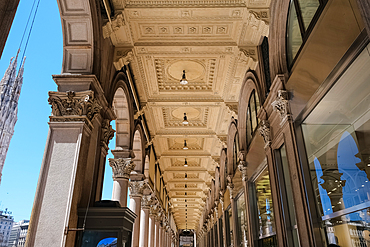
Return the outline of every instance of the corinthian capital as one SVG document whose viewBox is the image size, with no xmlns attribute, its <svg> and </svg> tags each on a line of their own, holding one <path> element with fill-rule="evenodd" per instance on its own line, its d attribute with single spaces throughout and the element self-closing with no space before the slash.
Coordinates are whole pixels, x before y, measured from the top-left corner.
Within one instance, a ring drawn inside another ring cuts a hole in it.
<svg viewBox="0 0 370 247">
<path fill-rule="evenodd" d="M 282 120 L 286 119 L 290 114 L 289 115 L 288 98 L 288 92 L 284 90 L 279 90 L 278 93 L 278 95 L 275 101 L 271 103 L 271 104 L 276 112 L 278 112 Z"/>
<path fill-rule="evenodd" d="M 113 174 L 113 178 L 124 178 L 129 179 L 131 171 L 135 168 L 136 165 L 133 163 L 131 158 L 122 158 L 114 159 L 110 158 L 109 160 L 109 164 L 112 168 Z"/>
<path fill-rule="evenodd" d="M 94 92 L 90 91 L 78 92 L 68 91 L 63 93 L 59 92 L 49 92 L 49 97 L 48 101 L 52 108 L 52 114 L 51 121 L 68 121 L 68 119 L 71 119 L 71 121 L 75 121 L 75 118 L 67 118 L 65 117 L 75 116 L 85 116 L 91 121 L 95 115 L 99 113 L 102 108 L 99 103 L 94 97 Z M 59 117 L 63 117 L 65 118 L 57 118 Z"/>
<path fill-rule="evenodd" d="M 143 195 L 143 191 L 146 185 L 145 181 L 131 181 L 130 183 L 129 181 L 130 196 L 141 196 Z"/>
<path fill-rule="evenodd" d="M 149 209 L 151 206 L 153 202 L 152 199 L 151 195 L 145 195 L 147 196 L 143 196 L 141 202 L 141 207 L 144 208 Z"/>
</svg>

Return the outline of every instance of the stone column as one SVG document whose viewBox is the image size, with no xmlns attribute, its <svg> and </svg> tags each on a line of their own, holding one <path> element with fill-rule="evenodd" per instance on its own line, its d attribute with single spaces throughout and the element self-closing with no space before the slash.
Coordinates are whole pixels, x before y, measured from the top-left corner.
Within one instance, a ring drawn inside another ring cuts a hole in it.
<svg viewBox="0 0 370 247">
<path fill-rule="evenodd" d="M 226 239 L 226 228 L 225 213 L 224 204 L 224 200 L 222 192 L 220 192 L 220 200 L 222 212 L 222 218 L 223 230 L 222 235 L 223 233 L 223 246 L 227 246 Z"/>
<path fill-rule="evenodd" d="M 77 207 L 86 207 L 88 203 L 88 199 L 83 199 L 85 192 L 89 193 L 92 183 L 84 184 L 85 179 L 92 177 L 95 166 L 95 152 L 98 145 L 98 134 L 100 130 L 100 125 L 94 124 L 96 121 L 96 116 L 100 116 L 102 107 L 101 102 L 96 99 L 92 90 L 77 92 L 70 91 L 58 92 L 49 92 L 49 102 L 52 106 L 52 117 L 50 115 L 49 130 L 32 212 L 26 246 L 70 246 L 74 245 L 76 233 L 68 229 L 77 227 Z M 95 150 L 90 150 L 91 144 L 95 144 Z M 79 79 L 77 76 L 75 83 L 76 85 Z M 92 159 L 87 158 L 94 155 Z"/>
<path fill-rule="evenodd" d="M 151 201 L 151 196 L 149 195 L 147 195 L 142 197 L 141 206 L 141 213 L 140 232 L 140 239 L 139 246 L 142 247 L 148 247 L 149 237 L 149 216 Z"/>
<path fill-rule="evenodd" d="M 154 205 L 150 208 L 149 221 L 149 231 L 148 246 L 153 247 L 155 247 L 155 237 L 156 231 L 155 233 L 156 227 L 155 228 L 156 211 L 156 205 Z"/>
<path fill-rule="evenodd" d="M 135 168 L 135 164 L 133 162 L 131 158 L 120 158 L 116 159 L 109 159 L 109 164 L 112 168 L 113 176 L 113 181 L 112 200 L 115 201 L 119 201 L 121 207 L 126 207 L 127 205 L 127 200 L 128 184 L 130 176 L 131 171 Z"/>
<path fill-rule="evenodd" d="M 155 232 L 154 243 L 154 247 L 160 247 L 159 243 L 160 244 L 159 240 L 160 242 L 160 219 L 157 215 L 157 217 L 155 217 Z"/>
<path fill-rule="evenodd" d="M 157 247 L 163 247 L 163 227 L 160 223 L 159 225 L 159 230 L 158 239 L 158 243 Z"/>
<path fill-rule="evenodd" d="M 143 181 L 132 181 L 129 183 L 130 193 L 130 210 L 132 210 L 137 216 L 134 223 L 133 227 L 132 238 L 132 247 L 139 247 L 140 226 L 141 216 L 141 200 L 143 195 L 143 191 L 145 186 L 145 182 Z"/>
</svg>

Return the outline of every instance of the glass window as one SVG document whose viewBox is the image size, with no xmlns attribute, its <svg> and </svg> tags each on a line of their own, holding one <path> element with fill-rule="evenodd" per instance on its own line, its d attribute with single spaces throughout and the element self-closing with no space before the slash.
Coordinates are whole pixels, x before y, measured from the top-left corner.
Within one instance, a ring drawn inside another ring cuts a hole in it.
<svg viewBox="0 0 370 247">
<path fill-rule="evenodd" d="M 326 0 L 321 1 L 317 0 L 291 0 L 288 16 L 287 25 L 287 56 L 288 66 L 291 66 L 299 50 L 303 43 L 307 38 L 309 34 L 309 27 L 313 25 L 313 19 L 317 12 L 322 9 L 324 4 Z"/>
<path fill-rule="evenodd" d="M 223 224 L 222 217 L 220 217 L 219 220 L 219 230 L 220 234 L 219 237 L 220 241 L 218 242 L 220 242 L 220 246 L 223 246 L 224 242 L 223 237 Z"/>
<path fill-rule="evenodd" d="M 237 202 L 237 222 L 238 230 L 237 228 L 238 237 L 238 241 L 237 246 L 243 247 L 247 247 L 248 245 L 248 226 L 246 218 L 246 206 L 245 202 L 244 193 L 243 193 L 238 197 Z"/>
<path fill-rule="evenodd" d="M 234 139 L 233 150 L 233 164 L 234 174 L 235 172 L 235 171 L 238 166 L 239 160 L 238 156 L 239 148 L 239 141 L 238 141 L 239 139 L 238 134 L 236 134 Z"/>
<path fill-rule="evenodd" d="M 226 224 L 226 243 L 228 247 L 233 245 L 233 223 L 232 210 L 230 206 L 225 212 Z"/>
<path fill-rule="evenodd" d="M 285 145 L 282 145 L 280 149 L 277 152 L 276 159 L 277 157 L 277 162 L 279 182 L 282 198 L 283 209 L 284 211 L 285 224 L 287 232 L 287 236 L 288 246 L 300 246 L 297 226 L 296 219 L 296 215 L 294 206 L 293 189 L 291 183 L 288 162 Z"/>
<path fill-rule="evenodd" d="M 258 122 L 257 113 L 260 108 L 259 100 L 258 95 L 257 95 L 255 90 L 253 90 L 250 96 L 247 111 L 247 140 L 248 144 L 250 144 L 252 137 L 258 126 Z"/>
<path fill-rule="evenodd" d="M 275 220 L 273 210 L 272 197 L 271 193 L 271 189 L 268 170 L 266 168 L 261 174 L 255 181 L 255 188 L 257 206 L 258 214 L 258 223 L 257 221 L 258 229 L 258 238 L 261 239 L 267 238 L 271 236 L 276 234 L 275 225 Z"/>
<path fill-rule="evenodd" d="M 302 129 L 311 173 L 311 182 L 315 193 L 316 203 L 319 213 L 325 223 L 324 228 L 327 240 L 342 246 L 349 246 L 347 240 L 353 239 L 350 234 L 355 230 L 360 231 L 361 235 L 369 237 L 368 224 L 370 201 L 370 84 L 370 57 L 365 49 L 336 83 L 304 121 L 302 125 Z M 366 231 L 356 227 L 356 224 L 366 227 Z M 337 224 L 337 227 L 331 228 L 331 224 Z M 359 239 L 354 239 L 355 243 Z"/>
</svg>

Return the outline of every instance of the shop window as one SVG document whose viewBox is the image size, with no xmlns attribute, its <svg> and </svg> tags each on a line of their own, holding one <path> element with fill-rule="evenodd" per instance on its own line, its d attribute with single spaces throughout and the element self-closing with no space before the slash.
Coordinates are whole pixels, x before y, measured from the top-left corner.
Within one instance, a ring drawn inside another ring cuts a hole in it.
<svg viewBox="0 0 370 247">
<path fill-rule="evenodd" d="M 237 246 L 243 247 L 247 247 L 248 245 L 248 226 L 246 218 L 246 206 L 245 202 L 244 193 L 241 193 L 236 202 L 237 206 L 237 228 L 238 226 L 237 233 L 237 237 L 238 241 Z"/>
<path fill-rule="evenodd" d="M 276 241 L 275 216 L 274 218 L 273 207 L 271 189 L 269 175 L 267 168 L 257 177 L 254 183 L 255 191 L 255 198 L 256 206 L 254 211 L 257 215 L 256 224 L 257 234 L 257 246 L 265 246 L 264 243 L 272 243 L 268 246 L 277 246 Z"/>
<path fill-rule="evenodd" d="M 228 209 L 225 212 L 226 237 L 226 241 L 227 247 L 232 246 L 233 238 L 233 219 L 231 205 L 230 205 Z"/>
<path fill-rule="evenodd" d="M 260 108 L 260 104 L 258 96 L 255 90 L 253 90 L 250 96 L 247 111 L 247 140 L 249 145 L 250 143 L 253 135 L 257 128 L 258 124 L 258 122 L 257 113 Z"/>
<path fill-rule="evenodd" d="M 367 246 L 370 240 L 370 89 L 369 85 L 370 79 L 370 58 L 367 51 L 368 47 L 357 58 L 303 122 L 302 129 L 309 164 L 311 172 L 311 181 L 315 195 L 315 205 L 324 224 L 323 229 L 327 241 L 341 246 Z"/>
<path fill-rule="evenodd" d="M 294 205 L 293 190 L 291 183 L 287 155 L 285 145 L 282 145 L 279 150 L 275 150 L 276 161 L 278 173 L 279 186 L 281 195 L 281 201 L 284 214 L 283 216 L 286 229 L 287 241 L 287 246 L 291 247 L 293 246 L 295 247 L 300 246 L 297 226 L 295 209 Z"/>
<path fill-rule="evenodd" d="M 220 217 L 218 221 L 219 221 L 219 234 L 220 232 L 219 238 L 220 246 L 223 246 L 224 241 L 223 236 L 223 224 L 222 217 Z"/>
<path fill-rule="evenodd" d="M 287 58 L 288 66 L 291 67 L 302 45 L 307 39 L 309 35 L 310 31 L 315 23 L 315 21 L 320 13 L 326 1 L 327 0 L 291 0 L 289 10 L 287 22 Z"/>
<path fill-rule="evenodd" d="M 233 168 L 234 174 L 238 166 L 239 160 L 238 154 L 239 150 L 239 139 L 238 134 L 236 134 L 234 139 L 233 148 Z"/>
</svg>

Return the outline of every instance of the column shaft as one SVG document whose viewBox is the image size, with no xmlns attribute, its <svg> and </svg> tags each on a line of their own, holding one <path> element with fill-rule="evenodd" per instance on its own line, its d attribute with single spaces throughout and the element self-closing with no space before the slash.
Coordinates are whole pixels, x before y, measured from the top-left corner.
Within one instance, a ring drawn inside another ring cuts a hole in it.
<svg viewBox="0 0 370 247">
<path fill-rule="evenodd" d="M 155 217 L 151 215 L 149 217 L 149 231 L 148 246 L 150 247 L 154 247 L 155 245 Z"/>
<path fill-rule="evenodd" d="M 160 225 L 159 221 L 155 221 L 155 236 L 154 241 L 155 245 L 153 246 L 157 247 L 161 247 L 160 246 L 159 243 L 160 245 L 159 239 L 160 241 Z"/>
<path fill-rule="evenodd" d="M 127 206 L 127 202 L 128 184 L 128 180 L 127 178 L 117 177 L 118 178 L 113 178 L 114 182 L 113 180 L 112 199 L 114 201 L 119 201 L 121 207 L 125 207 Z"/>
<path fill-rule="evenodd" d="M 140 232 L 140 242 L 139 246 L 142 247 L 148 247 L 149 237 L 149 214 L 150 208 L 148 207 L 143 207 L 142 211 L 141 209 L 141 213 Z"/>
<path fill-rule="evenodd" d="M 133 227 L 132 236 L 132 247 L 139 247 L 139 239 L 140 231 L 141 205 L 141 196 L 136 196 L 138 195 L 131 196 L 130 194 L 130 206 L 129 208 L 137 215 L 137 219 L 136 217 Z"/>
</svg>

